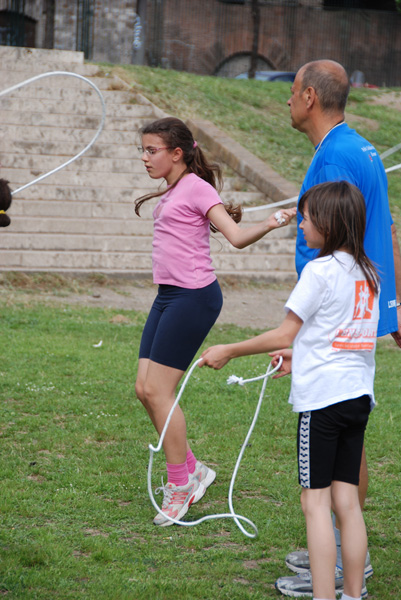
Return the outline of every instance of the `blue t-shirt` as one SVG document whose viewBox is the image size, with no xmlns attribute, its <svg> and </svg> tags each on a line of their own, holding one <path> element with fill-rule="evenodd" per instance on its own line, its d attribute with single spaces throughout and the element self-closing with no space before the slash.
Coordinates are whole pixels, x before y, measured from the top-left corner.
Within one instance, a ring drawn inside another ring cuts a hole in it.
<svg viewBox="0 0 401 600">
<path fill-rule="evenodd" d="M 391 228 L 392 220 L 389 207 L 387 187 L 387 177 L 381 160 L 375 148 L 354 130 L 344 123 L 331 130 L 318 148 L 304 179 L 299 198 L 312 186 L 329 181 L 345 180 L 353 184 L 361 190 L 366 202 L 366 227 L 364 243 L 366 253 L 377 269 L 380 279 L 381 290 L 380 301 L 379 337 L 398 330 L 394 262 Z M 297 217 L 296 269 L 299 276 L 306 263 L 315 258 L 319 251 L 307 247 L 303 232 L 299 227 L 302 217 L 298 212 Z"/>
</svg>

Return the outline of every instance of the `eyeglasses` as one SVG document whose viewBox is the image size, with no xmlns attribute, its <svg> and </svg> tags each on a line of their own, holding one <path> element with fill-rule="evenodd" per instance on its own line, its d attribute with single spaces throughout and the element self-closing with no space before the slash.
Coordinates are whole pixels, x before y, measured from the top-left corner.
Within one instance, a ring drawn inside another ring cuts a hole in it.
<svg viewBox="0 0 401 600">
<path fill-rule="evenodd" d="M 156 148 L 152 147 L 144 148 L 142 146 L 138 146 L 138 151 L 142 156 L 144 153 L 148 155 L 148 156 L 152 156 L 161 150 L 170 149 L 170 147 L 164 147 Z"/>
</svg>

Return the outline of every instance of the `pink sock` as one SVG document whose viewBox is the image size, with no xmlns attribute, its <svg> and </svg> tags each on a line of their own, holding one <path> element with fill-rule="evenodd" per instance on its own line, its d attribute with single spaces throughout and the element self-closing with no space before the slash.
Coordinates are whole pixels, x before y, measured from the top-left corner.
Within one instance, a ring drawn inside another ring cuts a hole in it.
<svg viewBox="0 0 401 600">
<path fill-rule="evenodd" d="M 180 464 L 172 464 L 166 463 L 167 468 L 168 482 L 174 484 L 178 486 L 184 486 L 188 484 L 188 469 L 187 462 Z"/>
<path fill-rule="evenodd" d="M 188 467 L 188 472 L 192 474 L 193 473 L 195 472 L 196 466 L 196 459 L 191 449 L 189 451 L 188 449 L 186 460 Z"/>
</svg>

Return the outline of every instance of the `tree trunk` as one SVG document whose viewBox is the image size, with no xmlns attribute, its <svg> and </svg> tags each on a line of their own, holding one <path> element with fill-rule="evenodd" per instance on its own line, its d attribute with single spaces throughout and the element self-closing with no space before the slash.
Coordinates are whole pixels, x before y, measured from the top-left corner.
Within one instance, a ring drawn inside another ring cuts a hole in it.
<svg viewBox="0 0 401 600">
<path fill-rule="evenodd" d="M 46 0 L 45 3 L 46 20 L 45 23 L 45 31 L 44 48 L 53 49 L 54 47 L 54 32 L 55 10 L 55 0 Z"/>
<path fill-rule="evenodd" d="M 251 9 L 253 30 L 252 51 L 251 49 L 250 64 L 248 75 L 249 79 L 254 79 L 257 68 L 258 53 L 259 37 L 260 13 L 259 0 L 251 0 Z"/>
</svg>

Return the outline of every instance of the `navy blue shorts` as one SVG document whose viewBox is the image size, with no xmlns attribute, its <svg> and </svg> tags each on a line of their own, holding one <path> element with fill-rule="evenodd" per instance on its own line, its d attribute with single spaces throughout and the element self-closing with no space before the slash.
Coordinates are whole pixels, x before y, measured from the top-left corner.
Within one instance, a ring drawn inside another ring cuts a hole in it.
<svg viewBox="0 0 401 600">
<path fill-rule="evenodd" d="M 163 365 L 185 371 L 191 363 L 198 350 L 220 313 L 223 301 L 221 290 L 216 279 L 211 285 L 198 289 L 188 289 L 170 285 L 159 285 L 158 294 L 153 304 L 143 331 L 138 358 L 146 358 Z"/>
<path fill-rule="evenodd" d="M 364 435 L 370 412 L 370 399 L 367 394 L 358 398 L 339 402 L 322 409 L 299 413 L 298 430 L 298 460 L 299 482 L 303 488 L 319 489 L 329 487 L 334 480 L 359 485 L 359 477 Z"/>
</svg>

